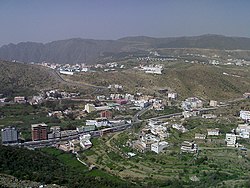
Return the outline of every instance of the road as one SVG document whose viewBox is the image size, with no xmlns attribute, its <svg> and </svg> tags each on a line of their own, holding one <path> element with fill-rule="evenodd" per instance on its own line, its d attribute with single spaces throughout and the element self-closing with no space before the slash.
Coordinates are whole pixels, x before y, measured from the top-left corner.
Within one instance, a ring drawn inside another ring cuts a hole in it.
<svg viewBox="0 0 250 188">
<path fill-rule="evenodd" d="M 40 66 L 40 67 L 45 69 L 49 72 L 52 77 L 53 77 L 58 81 L 64 84 L 73 86 L 77 86 L 86 88 L 87 87 L 95 89 L 96 90 L 92 93 L 96 93 L 104 90 L 108 90 L 108 88 L 103 86 L 98 86 L 86 83 L 82 83 L 74 81 L 64 79 L 60 74 L 59 72 L 50 68 L 48 68 L 38 65 L 35 66 Z"/>
</svg>

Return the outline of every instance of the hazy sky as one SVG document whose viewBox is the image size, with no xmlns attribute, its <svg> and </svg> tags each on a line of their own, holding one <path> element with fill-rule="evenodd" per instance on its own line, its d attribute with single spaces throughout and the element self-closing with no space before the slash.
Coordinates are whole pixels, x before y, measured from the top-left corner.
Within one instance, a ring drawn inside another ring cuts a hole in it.
<svg viewBox="0 0 250 188">
<path fill-rule="evenodd" d="M 116 39 L 127 36 L 136 36 L 143 35 L 157 37 L 182 36 L 189 36 L 207 34 L 219 34 L 233 36 L 243 36 L 250 37 L 250 0 L 0 0 L 0 45 L 11 43 L 17 43 L 23 41 L 48 42 L 54 40 L 71 38 L 75 37 L 101 39 Z"/>
</svg>

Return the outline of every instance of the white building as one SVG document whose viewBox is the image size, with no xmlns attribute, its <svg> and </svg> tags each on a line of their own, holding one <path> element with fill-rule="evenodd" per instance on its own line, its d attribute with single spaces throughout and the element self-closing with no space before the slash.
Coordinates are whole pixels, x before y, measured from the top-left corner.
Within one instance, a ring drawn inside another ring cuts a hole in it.
<svg viewBox="0 0 250 188">
<path fill-rule="evenodd" d="M 204 140 L 206 139 L 206 135 L 205 134 L 201 134 L 197 133 L 195 135 L 195 139 Z"/>
<path fill-rule="evenodd" d="M 198 149 L 197 143 L 196 145 L 194 142 L 184 141 L 181 146 L 181 152 L 192 153 L 197 153 Z"/>
<path fill-rule="evenodd" d="M 241 110 L 240 113 L 240 118 L 241 118 L 246 121 L 249 121 L 250 119 L 250 111 L 245 111 Z"/>
<path fill-rule="evenodd" d="M 73 73 L 75 72 L 68 71 L 60 70 L 60 74 L 71 75 L 75 74 Z"/>
<path fill-rule="evenodd" d="M 88 72 L 90 69 L 87 67 L 83 67 L 81 71 L 84 72 Z"/>
<path fill-rule="evenodd" d="M 182 114 L 184 117 L 185 118 L 189 118 L 193 116 L 198 116 L 200 113 L 200 111 L 195 110 L 193 111 L 183 111 Z"/>
<path fill-rule="evenodd" d="M 160 142 L 157 142 L 152 144 L 151 147 L 151 151 L 153 151 L 157 153 L 157 154 L 161 152 L 164 148 L 168 147 L 168 142 L 164 141 Z"/>
<path fill-rule="evenodd" d="M 203 102 L 199 99 L 195 97 L 189 97 L 191 98 L 187 98 L 186 100 L 182 102 L 182 108 L 187 111 L 190 111 L 195 109 L 202 108 L 203 106 Z"/>
<path fill-rule="evenodd" d="M 235 134 L 233 134 L 227 133 L 226 135 L 226 139 L 225 140 L 227 144 L 227 146 L 233 147 L 237 146 L 236 145 L 237 138 Z"/>
<path fill-rule="evenodd" d="M 210 100 L 210 106 L 212 107 L 216 107 L 218 104 L 218 102 L 214 100 Z"/>
<path fill-rule="evenodd" d="M 177 93 L 168 93 L 168 97 L 169 99 L 173 99 L 173 100 L 177 99 L 177 95 L 178 97 Z"/>
<path fill-rule="evenodd" d="M 239 124 L 237 128 L 236 129 L 236 133 L 238 133 L 241 138 L 249 138 L 250 128 L 250 126 L 247 124 Z"/>
<path fill-rule="evenodd" d="M 173 128 L 178 130 L 182 132 L 183 133 L 187 132 L 188 131 L 183 125 L 179 124 L 173 124 L 172 127 Z"/>
<path fill-rule="evenodd" d="M 91 135 L 90 134 L 87 134 L 80 136 L 80 145 L 83 149 L 87 149 L 91 147 L 92 145 L 92 144 L 90 140 L 91 139 Z"/>
<path fill-rule="evenodd" d="M 134 100 L 134 105 L 137 106 L 142 107 L 140 108 L 144 108 L 148 106 L 149 104 L 150 103 L 146 100 L 136 100 L 135 102 Z"/>
<path fill-rule="evenodd" d="M 208 135 L 209 136 L 219 136 L 219 131 L 220 133 L 219 128 L 214 128 L 216 129 L 207 129 Z"/>
<path fill-rule="evenodd" d="M 94 104 L 86 104 L 85 107 L 85 111 L 89 113 L 90 113 L 96 110 L 96 109 Z"/>
</svg>

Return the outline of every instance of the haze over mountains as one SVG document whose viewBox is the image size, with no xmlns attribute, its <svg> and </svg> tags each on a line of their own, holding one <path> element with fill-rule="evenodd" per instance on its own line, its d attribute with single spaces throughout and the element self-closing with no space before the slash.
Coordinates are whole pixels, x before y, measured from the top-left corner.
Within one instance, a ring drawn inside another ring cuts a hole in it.
<svg viewBox="0 0 250 188">
<path fill-rule="evenodd" d="M 5 45 L 0 48 L 0 59 L 5 60 L 15 60 L 25 62 L 40 62 L 44 61 L 56 63 L 70 63 L 68 64 L 83 63 L 90 64 L 95 63 L 97 59 L 121 53 L 144 51 L 151 49 L 168 48 L 199 48 L 210 49 L 233 50 L 250 50 L 250 38 L 238 37 L 230 37 L 219 35 L 200 35 L 202 36 L 188 37 L 180 37 L 158 38 L 142 36 L 132 37 L 127 37 L 116 40 L 98 40 L 77 38 L 50 42 L 45 44 L 32 42 L 23 42 L 16 44 L 11 44 Z"/>
</svg>

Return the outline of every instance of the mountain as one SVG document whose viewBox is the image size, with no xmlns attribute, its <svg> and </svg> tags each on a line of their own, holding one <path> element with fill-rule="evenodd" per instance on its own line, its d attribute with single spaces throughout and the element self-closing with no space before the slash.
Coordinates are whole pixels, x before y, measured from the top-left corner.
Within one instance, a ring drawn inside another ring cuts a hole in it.
<svg viewBox="0 0 250 188">
<path fill-rule="evenodd" d="M 64 64 L 68 63 L 72 64 L 77 63 L 83 63 L 90 64 L 95 63 L 102 58 L 115 56 L 120 57 L 119 54 L 124 56 L 130 53 L 135 53 L 139 51 L 145 51 L 150 49 L 175 48 L 193 48 L 210 49 L 233 50 L 239 49 L 244 50 L 250 50 L 250 38 L 238 37 L 230 37 L 219 35 L 200 35 L 202 36 L 188 37 L 180 37 L 156 38 L 143 36 L 131 37 L 127 37 L 116 40 L 104 40 L 84 39 L 78 38 L 56 41 L 44 44 L 43 43 L 25 42 L 14 44 L 5 45 L 0 48 L 0 59 L 7 60 L 15 60 L 23 62 L 40 62 L 44 61 Z"/>
</svg>

